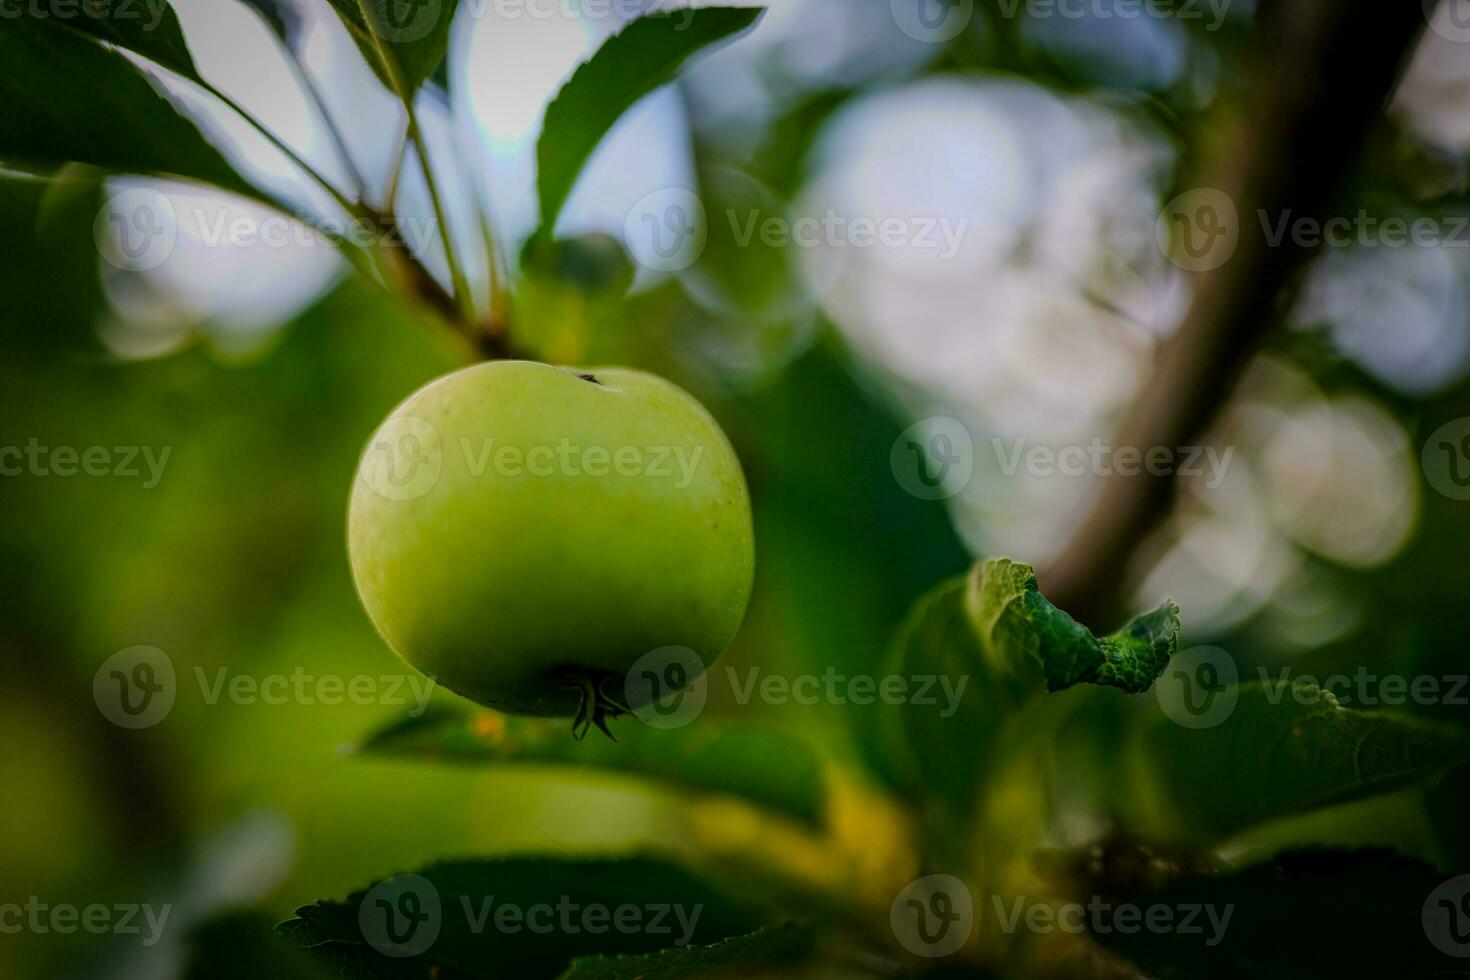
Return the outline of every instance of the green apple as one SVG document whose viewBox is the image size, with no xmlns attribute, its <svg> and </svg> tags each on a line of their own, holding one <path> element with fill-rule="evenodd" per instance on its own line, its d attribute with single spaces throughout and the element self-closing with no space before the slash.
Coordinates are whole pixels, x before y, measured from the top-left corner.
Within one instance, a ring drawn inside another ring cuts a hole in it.
<svg viewBox="0 0 1470 980">
<path fill-rule="evenodd" d="M 754 557 L 750 501 L 740 463 L 718 424 L 694 398 L 665 380 L 630 368 L 568 369 L 530 362 L 506 361 L 478 364 L 431 382 L 397 407 L 368 441 L 351 495 L 348 534 L 352 572 L 364 606 L 386 642 L 407 662 L 459 694 L 507 713 L 579 717 L 579 726 L 639 705 L 622 704 L 624 676 L 639 659 L 665 647 L 687 647 L 706 667 L 727 648 L 743 618 L 752 585 Z"/>
</svg>

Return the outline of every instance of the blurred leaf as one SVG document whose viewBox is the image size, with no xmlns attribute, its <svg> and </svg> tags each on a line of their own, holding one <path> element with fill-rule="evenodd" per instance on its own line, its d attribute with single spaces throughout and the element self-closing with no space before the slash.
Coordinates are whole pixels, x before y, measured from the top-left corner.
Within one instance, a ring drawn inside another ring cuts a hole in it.
<svg viewBox="0 0 1470 980">
<path fill-rule="evenodd" d="M 1341 851 L 1292 852 L 1240 871 L 1179 879 L 1156 891 L 1125 898 L 1128 904 L 1143 909 L 1164 906 L 1181 928 L 1106 928 L 1092 931 L 1096 942 L 1126 957 L 1159 980 L 1234 980 L 1246 976 L 1268 980 L 1340 980 L 1345 977 L 1393 977 L 1402 980 L 1470 975 L 1470 965 L 1439 952 L 1427 939 L 1423 917 L 1429 896 L 1444 879 L 1432 866 L 1387 850 Z M 1192 908 L 1195 932 L 1181 926 Z"/>
<path fill-rule="evenodd" d="M 761 8 L 704 7 L 648 14 L 634 21 L 607 42 L 573 74 L 547 109 L 537 148 L 541 235 L 549 238 L 555 231 L 556 221 L 584 165 L 619 118 L 639 100 L 674 79 L 684 62 L 704 48 L 749 28 L 765 13 Z"/>
<path fill-rule="evenodd" d="M 295 52 L 301 39 L 303 20 L 299 11 L 291 0 L 241 0 L 248 6 L 257 12 L 287 49 Z"/>
<path fill-rule="evenodd" d="M 671 980 L 684 977 L 720 975 L 746 976 L 759 971 L 788 971 L 810 956 L 814 936 L 805 928 L 792 923 L 760 930 L 748 935 L 733 937 L 710 946 L 668 948 L 655 953 L 631 956 L 578 958 L 561 980 Z"/>
<path fill-rule="evenodd" d="M 131 17 L 121 6 L 114 11 L 104 6 L 96 11 L 85 8 L 81 16 L 63 17 L 35 4 L 23 3 L 19 0 L 0 0 L 0 9 L 6 10 L 8 16 L 28 16 L 63 30 L 68 30 L 140 55 L 180 75 L 196 82 L 201 80 L 186 43 L 176 14 L 166 0 L 150 0 L 147 18 L 135 12 Z"/>
<path fill-rule="evenodd" d="M 523 857 L 439 863 L 410 876 L 397 876 L 339 902 L 320 902 L 303 908 L 277 929 L 288 939 L 341 964 L 349 958 L 335 944 L 354 948 L 359 964 L 400 965 L 421 977 L 448 968 L 474 977 L 558 977 L 577 957 L 651 953 L 675 945 L 706 945 L 753 932 L 763 924 L 755 913 L 738 905 L 681 868 L 654 859 L 586 860 Z M 629 906 L 638 911 L 637 925 L 631 925 L 633 913 L 622 911 Z M 621 911 L 625 924 L 616 926 Z"/>
<path fill-rule="evenodd" d="M 453 708 L 436 708 L 419 717 L 400 720 L 371 736 L 361 748 L 368 754 L 405 756 L 481 765 L 574 766 L 649 777 L 680 788 L 733 795 L 792 817 L 813 828 L 823 827 L 826 807 L 822 762 L 804 742 L 777 732 L 705 720 L 678 730 L 658 730 L 631 719 L 614 729 L 618 742 L 598 736 L 575 741 L 565 720 L 512 717 L 488 711 L 473 713 Z"/>
<path fill-rule="evenodd" d="M 898 720 L 898 742 L 903 746 L 897 765 L 909 771 L 896 774 L 911 790 L 936 793 L 955 813 L 966 814 L 983 784 L 983 775 L 995 742 L 995 734 L 1007 715 L 1005 695 L 994 689 L 993 678 L 981 658 L 978 642 L 965 609 L 965 579 L 956 579 L 941 586 L 917 602 L 909 618 L 900 629 L 887 676 L 901 676 L 913 683 L 919 678 L 932 678 L 936 695 L 945 689 L 955 692 L 951 715 L 939 704 L 919 704 L 916 698 L 906 698 L 887 716 Z"/>
<path fill-rule="evenodd" d="M 822 673 L 830 667 L 847 676 L 881 676 L 890 669 L 895 633 L 931 584 L 963 573 L 973 562 L 957 537 L 943 503 L 919 500 L 905 492 L 893 477 L 887 449 L 903 430 L 853 379 L 835 342 L 822 342 L 808 350 L 779 375 L 779 382 L 746 391 L 719 414 L 745 462 L 752 489 L 761 567 L 749 623 L 769 622 L 770 639 L 753 638 L 748 650 L 732 650 L 732 658 L 758 656 L 791 671 Z M 815 737 L 852 735 L 869 766 L 892 790 L 911 792 L 912 768 L 895 766 L 893 741 L 901 735 L 888 705 L 848 705 L 814 707 L 803 715 Z"/>
<path fill-rule="evenodd" d="M 370 66 L 389 91 L 409 100 L 444 60 L 450 28 L 460 0 L 328 0 Z"/>
<path fill-rule="evenodd" d="M 1032 567 L 1005 558 L 979 563 L 971 580 L 970 609 L 992 664 L 1004 671 L 1022 669 L 1025 663 L 1039 665 L 1049 691 L 1056 692 L 1083 683 L 1114 687 L 1131 694 L 1147 691 L 1176 651 L 1180 624 L 1178 607 L 1171 601 L 1131 621 L 1119 631 L 1099 639 L 1070 616 L 1053 605 L 1040 593 Z"/>
<path fill-rule="evenodd" d="M 1265 820 L 1400 789 L 1470 760 L 1470 737 L 1458 730 L 1405 716 L 1357 711 L 1342 707 L 1331 693 L 1305 683 L 1272 691 L 1257 683 L 1236 688 L 1237 700 L 1229 716 L 1214 726 L 1192 729 L 1177 725 L 1161 712 L 1150 712 L 1136 722 L 1128 736 L 1127 770 L 1131 778 L 1119 782 L 1120 808 L 1135 831 L 1167 838 L 1218 840 Z"/>
<path fill-rule="evenodd" d="M 66 171 L 49 180 L 0 177 L 0 223 L 26 246 L 10 249 L 0 268 L 0 294 L 5 297 L 6 315 L 0 318 L 0 348 L 7 360 L 18 353 L 99 352 L 94 322 L 104 302 L 98 270 L 98 255 L 92 227 L 103 203 L 100 175 Z"/>
<path fill-rule="evenodd" d="M 0 18 L 0 61 L 6 68 L 0 79 L 0 101 L 6 105 L 7 119 L 0 131 L 0 160 L 50 171 L 72 161 L 112 171 L 193 178 L 261 200 L 265 197 L 241 178 L 212 145 L 156 91 L 146 77 L 122 55 L 101 46 L 80 33 L 56 25 L 60 21 L 8 15 Z M 159 42 L 161 49 L 172 49 L 168 42 Z"/>
<path fill-rule="evenodd" d="M 634 271 L 626 250 L 617 239 L 604 233 L 592 233 L 572 238 L 551 240 L 535 236 L 527 239 L 521 254 L 521 267 L 525 273 L 544 277 L 551 282 L 569 285 L 582 293 L 623 295 L 633 283 Z"/>
</svg>

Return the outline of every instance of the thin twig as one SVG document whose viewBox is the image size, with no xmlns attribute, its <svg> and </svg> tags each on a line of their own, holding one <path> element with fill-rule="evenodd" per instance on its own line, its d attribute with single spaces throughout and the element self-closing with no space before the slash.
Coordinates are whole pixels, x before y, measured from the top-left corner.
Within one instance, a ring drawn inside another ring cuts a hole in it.
<svg viewBox="0 0 1470 980">
<path fill-rule="evenodd" d="M 407 137 L 418 156 L 445 253 L 455 300 L 461 312 L 466 329 L 473 331 L 475 318 L 473 300 L 454 242 L 415 106 L 414 92 L 410 90 L 400 71 L 397 61 L 391 55 L 364 0 L 357 0 L 357 7 L 367 28 L 367 34 L 393 90 L 405 109 L 407 124 Z"/>
</svg>

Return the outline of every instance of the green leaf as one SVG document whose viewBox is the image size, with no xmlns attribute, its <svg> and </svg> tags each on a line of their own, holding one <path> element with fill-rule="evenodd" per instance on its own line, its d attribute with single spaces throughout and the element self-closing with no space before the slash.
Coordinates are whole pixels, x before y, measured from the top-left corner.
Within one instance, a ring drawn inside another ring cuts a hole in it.
<svg viewBox="0 0 1470 980">
<path fill-rule="evenodd" d="M 0 7 L 7 17 L 28 17 L 39 20 L 60 30 L 67 30 L 138 54 L 190 80 L 201 80 L 184 38 L 177 15 L 165 0 L 150 1 L 146 11 L 139 9 L 130 10 L 122 5 L 103 6 L 94 11 L 88 6 L 78 16 L 64 17 L 51 15 L 43 7 L 18 0 L 0 0 Z"/>
<path fill-rule="evenodd" d="M 922 704 L 911 698 L 883 713 L 883 721 L 895 729 L 890 738 L 898 748 L 891 779 L 917 793 L 935 793 L 953 813 L 966 813 L 983 784 L 981 776 L 989 761 L 997 730 L 1004 721 L 1010 698 L 997 688 L 983 660 L 965 608 L 965 579 L 956 579 L 943 584 L 917 602 L 899 632 L 885 675 L 909 679 L 932 678 L 931 691 L 954 691 L 953 699 L 935 698 L 936 704 Z"/>
<path fill-rule="evenodd" d="M 574 766 L 652 778 L 675 787 L 735 796 L 786 815 L 817 829 L 824 825 L 826 802 L 822 762 L 805 742 L 782 733 L 704 720 L 683 729 L 659 730 L 627 718 L 615 728 L 617 743 L 597 734 L 578 742 L 564 720 L 512 717 L 488 711 L 471 713 L 457 708 L 435 708 L 418 718 L 401 720 L 372 735 L 361 748 L 367 754 L 404 756 L 481 765 L 535 765 Z"/>
<path fill-rule="evenodd" d="M 0 127 L 0 161 L 50 171 L 74 161 L 110 171 L 191 178 L 261 200 L 268 200 L 242 178 L 193 125 L 181 115 L 123 55 L 105 48 L 82 34 L 29 16 L 0 16 L 0 102 L 6 106 L 6 123 Z"/>
<path fill-rule="evenodd" d="M 1099 638 L 1041 595 L 1031 566 L 1006 559 L 982 561 L 972 575 L 968 600 L 972 618 L 990 662 L 1002 671 L 1028 671 L 1031 665 L 1039 667 L 1049 691 L 1055 692 L 1083 683 L 1117 688 L 1131 694 L 1147 691 L 1176 651 L 1180 626 L 1178 607 L 1171 601 L 1138 617 L 1113 634 Z"/>
<path fill-rule="evenodd" d="M 765 12 L 760 8 L 704 7 L 648 14 L 636 20 L 610 39 L 570 77 L 548 108 L 537 148 L 541 235 L 549 237 L 584 165 L 619 118 L 641 99 L 672 80 L 689 58 L 711 45 L 751 27 Z"/>
<path fill-rule="evenodd" d="M 408 100 L 435 71 L 445 55 L 450 28 L 460 0 L 328 0 L 370 66 L 388 90 Z"/>
<path fill-rule="evenodd" d="M 1183 878 L 1152 892 L 1128 897 L 1127 903 L 1142 910 L 1167 909 L 1176 928 L 1113 928 L 1110 919 L 1101 918 L 1092 935 L 1098 943 L 1129 959 L 1150 976 L 1165 980 L 1234 980 L 1246 976 L 1263 980 L 1341 980 L 1348 977 L 1392 977 L 1399 980 L 1470 975 L 1466 962 L 1439 951 L 1426 933 L 1426 921 L 1439 911 L 1428 900 L 1444 879 L 1433 867 L 1387 850 L 1311 851 L 1288 853 L 1240 871 Z M 1186 914 L 1193 919 L 1188 929 L 1183 926 Z"/>
<path fill-rule="evenodd" d="M 1030 567 L 1003 558 L 980 563 L 968 577 L 945 583 L 916 603 L 898 635 L 886 672 L 929 685 L 940 696 L 925 704 L 913 699 L 879 712 L 889 752 L 881 762 L 885 779 L 913 794 L 921 805 L 933 797 L 940 807 L 926 814 L 932 835 L 955 856 L 965 851 L 974 808 L 991 777 L 1026 745 L 1046 738 L 1060 720 L 1052 715 L 1073 705 L 1044 705 L 1043 693 L 1085 683 L 1133 693 L 1147 689 L 1175 651 L 1179 626 L 1177 608 L 1171 603 L 1137 619 L 1115 634 L 1099 639 L 1043 598 Z"/>
<path fill-rule="evenodd" d="M 1233 690 L 1236 700 L 1228 715 L 1211 727 L 1185 728 L 1156 710 L 1134 723 L 1128 739 L 1125 771 L 1130 779 L 1116 783 L 1122 794 L 1117 804 L 1132 831 L 1156 836 L 1208 841 L 1219 840 L 1266 820 L 1394 791 L 1470 760 L 1470 737 L 1463 732 L 1406 716 L 1359 711 L 1342 707 L 1331 693 L 1307 684 L 1269 688 L 1254 683 Z"/>
<path fill-rule="evenodd" d="M 793 923 L 761 929 L 751 934 L 729 938 L 713 945 L 676 947 L 644 955 L 579 958 L 563 976 L 561 980 L 672 980 L 683 977 L 722 975 L 746 976 L 771 971 L 776 975 L 787 972 L 809 958 L 814 944 L 814 936 L 808 929 Z"/>
<path fill-rule="evenodd" d="M 279 926 L 279 933 L 337 968 L 369 969 L 368 976 L 433 975 L 534 978 L 557 977 L 579 957 L 647 954 L 673 946 L 705 946 L 761 928 L 761 917 L 675 865 L 652 859 L 585 860 L 523 857 L 440 863 L 409 876 L 396 876 L 338 902 L 320 902 L 297 910 L 297 917 Z M 388 971 L 396 965 L 405 973 Z"/>
</svg>

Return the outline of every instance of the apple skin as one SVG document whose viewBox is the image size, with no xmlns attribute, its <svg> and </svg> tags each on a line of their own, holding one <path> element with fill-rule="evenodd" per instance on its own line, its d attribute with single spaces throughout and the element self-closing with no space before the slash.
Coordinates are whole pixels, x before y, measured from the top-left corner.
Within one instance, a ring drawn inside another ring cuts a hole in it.
<svg viewBox="0 0 1470 980">
<path fill-rule="evenodd" d="M 688 647 L 707 667 L 729 646 L 743 618 L 753 581 L 754 549 L 749 494 L 737 456 L 713 417 L 692 396 L 657 376 L 626 368 L 569 369 L 520 360 L 474 364 L 434 381 L 397 406 L 367 444 L 352 491 L 347 522 L 350 562 L 359 596 L 382 637 L 404 660 L 452 691 L 507 713 L 570 717 L 584 701 L 576 683 L 590 681 L 623 697 L 623 677 L 638 659 L 666 645 Z M 548 454 L 570 446 L 574 451 L 554 459 Z M 613 462 L 624 449 L 621 471 Z"/>
</svg>

